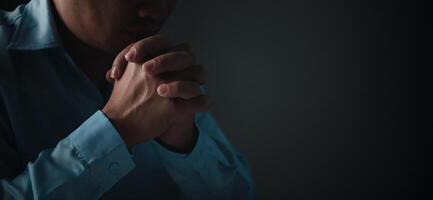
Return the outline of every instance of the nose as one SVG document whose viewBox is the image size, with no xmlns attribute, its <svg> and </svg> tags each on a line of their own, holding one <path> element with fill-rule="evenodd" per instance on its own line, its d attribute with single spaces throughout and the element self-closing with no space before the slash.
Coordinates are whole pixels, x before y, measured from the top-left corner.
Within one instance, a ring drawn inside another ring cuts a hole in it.
<svg viewBox="0 0 433 200">
<path fill-rule="evenodd" d="M 138 11 L 138 16 L 142 18 L 145 18 L 150 17 L 154 19 L 159 21 L 163 20 L 168 17 L 169 13 L 169 9 L 166 0 L 148 0 L 141 4 Z"/>
</svg>

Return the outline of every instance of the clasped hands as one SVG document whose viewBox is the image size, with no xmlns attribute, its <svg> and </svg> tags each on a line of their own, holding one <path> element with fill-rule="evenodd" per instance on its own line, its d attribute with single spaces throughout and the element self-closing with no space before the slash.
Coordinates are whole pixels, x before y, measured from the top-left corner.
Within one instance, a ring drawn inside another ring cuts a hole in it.
<svg viewBox="0 0 433 200">
<path fill-rule="evenodd" d="M 195 144 L 197 134 L 197 130 L 194 124 L 194 117 L 197 112 L 207 112 L 210 107 L 210 101 L 208 96 L 202 94 L 200 86 L 204 84 L 206 79 L 203 67 L 194 63 L 194 57 L 188 45 L 174 45 L 166 38 L 160 35 L 156 35 L 131 44 L 119 53 L 114 62 L 112 67 L 106 74 L 107 80 L 114 84 L 112 93 L 109 100 L 102 110 L 118 131 L 128 148 L 155 138 L 160 144 L 174 151 L 182 153 L 190 152 Z"/>
</svg>

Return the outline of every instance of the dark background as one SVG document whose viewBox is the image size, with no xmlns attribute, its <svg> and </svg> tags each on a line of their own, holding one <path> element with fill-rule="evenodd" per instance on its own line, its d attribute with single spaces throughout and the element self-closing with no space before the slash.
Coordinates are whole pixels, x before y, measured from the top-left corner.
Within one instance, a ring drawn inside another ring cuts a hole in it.
<svg viewBox="0 0 433 200">
<path fill-rule="evenodd" d="M 257 187 L 257 199 L 427 199 L 426 194 L 431 195 L 432 187 L 430 156 L 425 158 L 427 144 L 431 142 L 430 133 L 422 128 L 424 118 L 419 117 L 422 98 L 419 67 L 425 66 L 423 59 L 426 54 L 423 49 L 425 27 L 432 27 L 425 23 L 425 6 L 416 2 L 341 0 L 261 0 L 215 1 L 190 0 L 181 2 L 164 30 L 175 40 L 191 42 L 200 62 L 206 65 L 209 76 L 209 89 L 214 101 L 213 112 L 229 138 L 249 160 Z M 2 8 L 13 7 L 8 1 L 0 0 Z"/>
</svg>

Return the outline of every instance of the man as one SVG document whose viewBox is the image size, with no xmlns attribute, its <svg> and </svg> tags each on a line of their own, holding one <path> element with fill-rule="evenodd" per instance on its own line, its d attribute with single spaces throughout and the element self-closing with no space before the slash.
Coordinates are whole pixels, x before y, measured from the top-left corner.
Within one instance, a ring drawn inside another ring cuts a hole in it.
<svg viewBox="0 0 433 200">
<path fill-rule="evenodd" d="M 254 199 L 254 187 L 246 161 L 229 143 L 213 118 L 206 112 L 209 107 L 209 98 L 201 92 L 201 86 L 206 82 L 202 67 L 196 64 L 187 44 L 175 45 L 160 35 L 155 35 L 174 7 L 176 0 L 32 0 L 29 4 L 17 7 L 13 12 L 0 12 L 0 199 L 130 199 Z"/>
</svg>

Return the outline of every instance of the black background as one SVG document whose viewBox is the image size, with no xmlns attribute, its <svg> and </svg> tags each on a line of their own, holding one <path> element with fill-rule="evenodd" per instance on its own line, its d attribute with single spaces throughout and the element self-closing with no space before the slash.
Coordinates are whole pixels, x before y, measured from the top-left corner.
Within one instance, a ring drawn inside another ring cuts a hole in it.
<svg viewBox="0 0 433 200">
<path fill-rule="evenodd" d="M 28 0 L 1 0 L 0 3 L 0 8 L 4 10 L 13 10 L 17 5 L 22 4 L 28 2 Z"/>
<path fill-rule="evenodd" d="M 292 0 L 207 1 L 199 0 L 182 1 L 163 31 L 177 40 L 190 42 L 194 48 L 199 61 L 207 66 L 209 77 L 209 89 L 214 101 L 213 112 L 229 138 L 249 160 L 257 187 L 257 199 L 425 199 L 432 193 L 431 164 L 431 155 L 427 155 L 427 148 L 431 141 L 430 132 L 424 128 L 429 118 L 421 117 L 421 111 L 426 109 L 422 103 L 425 95 L 429 93 L 421 68 L 432 66 L 426 64 L 426 29 L 433 24 L 427 23 L 425 5 L 415 1 L 401 2 L 394 1 Z M 1 0 L 1 7 L 13 8 L 7 1 Z"/>
</svg>

